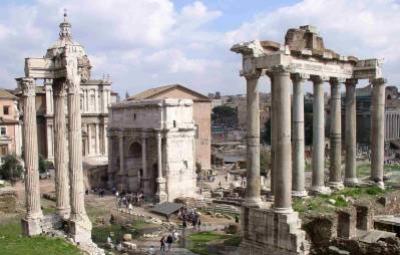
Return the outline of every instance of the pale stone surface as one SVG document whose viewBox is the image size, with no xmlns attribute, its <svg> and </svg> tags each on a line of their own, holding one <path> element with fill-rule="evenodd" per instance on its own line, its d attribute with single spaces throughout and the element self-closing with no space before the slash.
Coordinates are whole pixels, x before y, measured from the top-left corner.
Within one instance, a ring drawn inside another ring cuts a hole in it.
<svg viewBox="0 0 400 255">
<path fill-rule="evenodd" d="M 385 80 L 381 78 L 372 80 L 373 88 L 372 103 L 371 130 L 371 178 L 374 183 L 379 187 L 384 188 L 383 176 L 384 174 L 384 124 L 385 96 Z"/>
<path fill-rule="evenodd" d="M 114 180 L 114 185 L 118 188 L 127 181 L 127 191 L 136 192 L 142 191 L 146 197 L 155 198 L 159 201 L 172 201 L 178 197 L 187 196 L 192 197 L 196 195 L 195 152 L 195 127 L 193 117 L 193 101 L 186 99 L 158 99 L 156 100 L 134 100 L 126 101 L 112 105 L 109 134 L 109 143 L 112 150 L 112 156 L 109 160 L 110 171 L 109 178 Z M 123 165 L 122 175 L 118 173 Z M 118 138 L 123 131 L 123 139 Z"/>
<path fill-rule="evenodd" d="M 346 155 L 345 178 L 344 182 L 345 186 L 354 186 L 358 184 L 356 169 L 356 155 L 357 151 L 356 144 L 356 94 L 355 90 L 357 82 L 357 79 L 350 79 L 346 81 L 346 97 L 345 104 L 346 110 L 345 119 L 346 117 L 345 126 L 345 135 Z"/>
<path fill-rule="evenodd" d="M 275 99 L 274 102 L 274 106 L 276 126 L 276 134 L 277 140 L 275 153 L 276 167 L 274 174 L 275 188 L 274 197 L 275 195 L 274 210 L 281 212 L 292 212 L 291 199 L 292 184 L 290 180 L 292 179 L 292 165 L 291 130 L 291 122 L 290 91 L 291 83 L 290 74 L 287 68 L 280 66 L 278 66 L 273 69 L 273 86 L 276 86 L 274 94 Z M 252 182 L 251 185 L 255 185 Z"/>
<path fill-rule="evenodd" d="M 335 79 L 330 80 L 331 89 L 330 116 L 331 114 L 330 127 L 330 165 L 329 186 L 333 189 L 343 189 L 342 172 L 341 166 L 342 164 L 341 155 L 342 151 L 341 146 L 342 142 L 341 125 L 341 101 L 340 86 L 341 80 Z"/>
<path fill-rule="evenodd" d="M 23 119 L 24 144 L 25 178 L 26 204 L 26 214 L 22 220 L 23 234 L 30 236 L 37 235 L 42 232 L 41 225 L 41 220 L 43 216 L 40 204 L 40 191 L 39 182 L 38 159 L 37 133 L 36 122 L 35 95 L 35 81 L 30 78 L 23 78 L 17 80 L 22 91 L 24 112 Z"/>
<path fill-rule="evenodd" d="M 324 92 L 323 87 L 324 79 L 320 77 L 315 76 L 313 79 L 314 89 L 313 112 L 313 139 L 312 162 L 312 182 L 311 191 L 315 193 L 323 193 L 321 194 L 329 193 L 329 188 L 325 186 L 324 181 L 324 172 L 325 168 L 324 164 L 325 160 L 325 129 L 324 120 L 325 116 L 324 111 Z"/>
<path fill-rule="evenodd" d="M 247 154 L 247 183 L 246 187 L 245 204 L 253 206 L 258 206 L 261 201 L 260 196 L 260 138 L 259 99 L 258 86 L 259 72 L 254 75 L 246 76 L 247 84 Z"/>
<path fill-rule="evenodd" d="M 54 145 L 54 154 L 55 176 L 56 202 L 56 206 L 58 214 L 64 219 L 68 219 L 70 215 L 69 184 L 68 174 L 67 155 L 67 141 L 65 136 L 66 132 L 66 122 L 65 109 L 64 104 L 66 96 L 66 85 L 64 80 L 56 80 L 54 86 L 54 136 L 56 141 L 57 141 Z"/>
<path fill-rule="evenodd" d="M 303 83 L 308 77 L 304 75 L 298 74 L 292 75 L 293 87 L 293 107 L 292 105 L 293 113 L 293 165 L 292 188 L 292 195 L 298 197 L 302 197 L 307 196 L 307 192 L 305 189 L 305 171 L 304 148 L 305 144 L 304 137 L 304 102 Z"/>
</svg>

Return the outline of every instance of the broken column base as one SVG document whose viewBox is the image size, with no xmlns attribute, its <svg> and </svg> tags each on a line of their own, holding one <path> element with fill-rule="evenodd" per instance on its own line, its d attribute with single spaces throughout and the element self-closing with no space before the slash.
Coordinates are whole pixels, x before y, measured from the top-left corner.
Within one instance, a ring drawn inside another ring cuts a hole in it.
<svg viewBox="0 0 400 255">
<path fill-rule="evenodd" d="M 42 225 L 41 218 L 29 219 L 23 218 L 22 220 L 21 218 L 22 230 L 23 235 L 29 236 L 33 236 L 38 235 L 42 233 Z"/>
<path fill-rule="evenodd" d="M 309 254 L 309 244 L 306 238 L 306 234 L 301 228 L 301 223 L 297 212 L 283 213 L 276 212 L 272 209 L 251 208 L 247 207 L 243 209 L 242 217 L 243 229 L 243 238 L 239 250 L 239 255 L 304 255 Z"/>
<path fill-rule="evenodd" d="M 92 242 L 91 237 L 91 228 L 92 228 L 91 224 L 89 220 L 80 220 L 82 221 L 76 220 L 70 220 L 68 226 L 69 224 L 69 235 L 73 240 L 76 243 L 90 243 Z"/>
</svg>

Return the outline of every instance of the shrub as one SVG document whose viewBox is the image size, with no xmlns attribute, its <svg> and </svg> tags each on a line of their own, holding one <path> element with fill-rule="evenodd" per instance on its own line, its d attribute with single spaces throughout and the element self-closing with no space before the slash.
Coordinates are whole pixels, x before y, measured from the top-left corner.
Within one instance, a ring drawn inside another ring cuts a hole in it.
<svg viewBox="0 0 400 255">
<path fill-rule="evenodd" d="M 13 186 L 17 181 L 21 179 L 23 171 L 23 168 L 19 160 L 16 156 L 17 155 L 6 155 L 3 159 L 3 163 L 0 168 L 0 175 L 1 175 L 3 179 L 10 181 L 10 182 Z"/>
</svg>

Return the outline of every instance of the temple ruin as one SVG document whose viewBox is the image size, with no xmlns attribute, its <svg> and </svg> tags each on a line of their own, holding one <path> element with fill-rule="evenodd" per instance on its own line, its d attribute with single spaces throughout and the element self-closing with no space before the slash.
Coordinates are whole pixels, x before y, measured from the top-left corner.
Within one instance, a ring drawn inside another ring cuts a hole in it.
<svg viewBox="0 0 400 255">
<path fill-rule="evenodd" d="M 81 93 L 80 84 L 90 78 L 91 65 L 83 47 L 72 39 L 71 32 L 71 25 L 67 19 L 67 14 L 64 14 L 64 20 L 60 25 L 59 38 L 53 47 L 48 49 L 46 55 L 42 58 L 25 58 L 25 77 L 17 78 L 18 85 L 22 92 L 23 122 L 23 133 L 25 173 L 26 214 L 22 220 L 23 234 L 30 236 L 37 235 L 48 231 L 55 225 L 61 226 L 63 221 L 68 223 L 68 234 L 75 242 L 80 244 L 91 243 L 91 231 L 92 225 L 85 211 L 84 197 L 85 193 L 83 181 L 82 160 L 82 152 Z M 44 216 L 41 209 L 39 184 L 37 128 L 35 102 L 35 89 L 37 80 L 45 80 L 47 84 L 52 81 L 54 105 L 54 141 L 54 157 L 56 173 L 55 179 L 57 215 Z M 68 104 L 67 115 L 64 103 L 67 99 Z"/>
<path fill-rule="evenodd" d="M 230 49 L 234 52 L 242 54 L 243 64 L 240 74 L 247 79 L 247 182 L 245 202 L 242 208 L 243 239 L 240 249 L 240 254 L 274 254 L 278 255 L 308 254 L 309 245 L 305 238 L 305 232 L 300 229 L 301 223 L 297 213 L 292 210 L 292 196 L 307 196 L 304 177 L 304 122 L 303 85 L 305 81 L 313 82 L 314 98 L 312 174 L 311 193 L 329 193 L 331 189 L 340 189 L 343 185 L 352 186 L 358 183 L 356 172 L 356 126 L 355 88 L 359 79 L 369 79 L 373 86 L 371 126 L 371 176 L 372 184 L 383 188 L 384 136 L 385 79 L 382 78 L 380 61 L 376 59 L 359 60 L 355 57 L 342 56 L 326 48 L 323 41 L 313 26 L 302 26 L 297 29 L 288 29 L 284 44 L 268 41 L 253 41 L 236 44 Z M 260 191 L 260 133 L 258 81 L 262 75 L 267 75 L 271 81 L 272 107 L 272 145 L 271 150 L 272 166 L 271 191 L 274 197 L 273 205 L 261 202 Z M 331 118 L 330 135 L 331 153 L 328 185 L 325 184 L 324 169 L 325 154 L 324 105 L 324 82 L 329 82 L 331 90 Z M 342 180 L 341 159 L 342 132 L 341 127 L 341 106 L 340 87 L 344 83 L 346 88 L 345 111 L 345 162 L 344 181 Z M 291 86 L 293 86 L 293 104 L 291 100 Z"/>
</svg>

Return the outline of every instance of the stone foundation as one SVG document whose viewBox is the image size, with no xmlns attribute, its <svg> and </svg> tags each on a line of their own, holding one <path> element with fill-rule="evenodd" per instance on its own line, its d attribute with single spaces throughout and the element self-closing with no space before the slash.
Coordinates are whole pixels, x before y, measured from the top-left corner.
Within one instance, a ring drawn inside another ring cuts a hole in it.
<svg viewBox="0 0 400 255">
<path fill-rule="evenodd" d="M 22 233 L 27 236 L 33 236 L 38 235 L 42 233 L 41 219 L 40 218 L 34 219 L 27 219 L 23 218 L 22 220 L 21 218 L 22 229 Z"/>
<path fill-rule="evenodd" d="M 243 239 L 239 249 L 239 254 L 244 255 L 304 255 L 309 254 L 309 244 L 305 238 L 305 232 L 301 228 L 301 223 L 297 212 L 283 213 L 279 213 L 275 212 L 271 209 L 264 209 L 243 207 L 242 217 Z"/>
<path fill-rule="evenodd" d="M 91 224 L 88 220 L 88 222 L 82 221 L 76 221 L 70 220 L 68 226 L 69 224 L 69 235 L 73 240 L 76 243 L 92 243 L 91 236 Z"/>
</svg>

